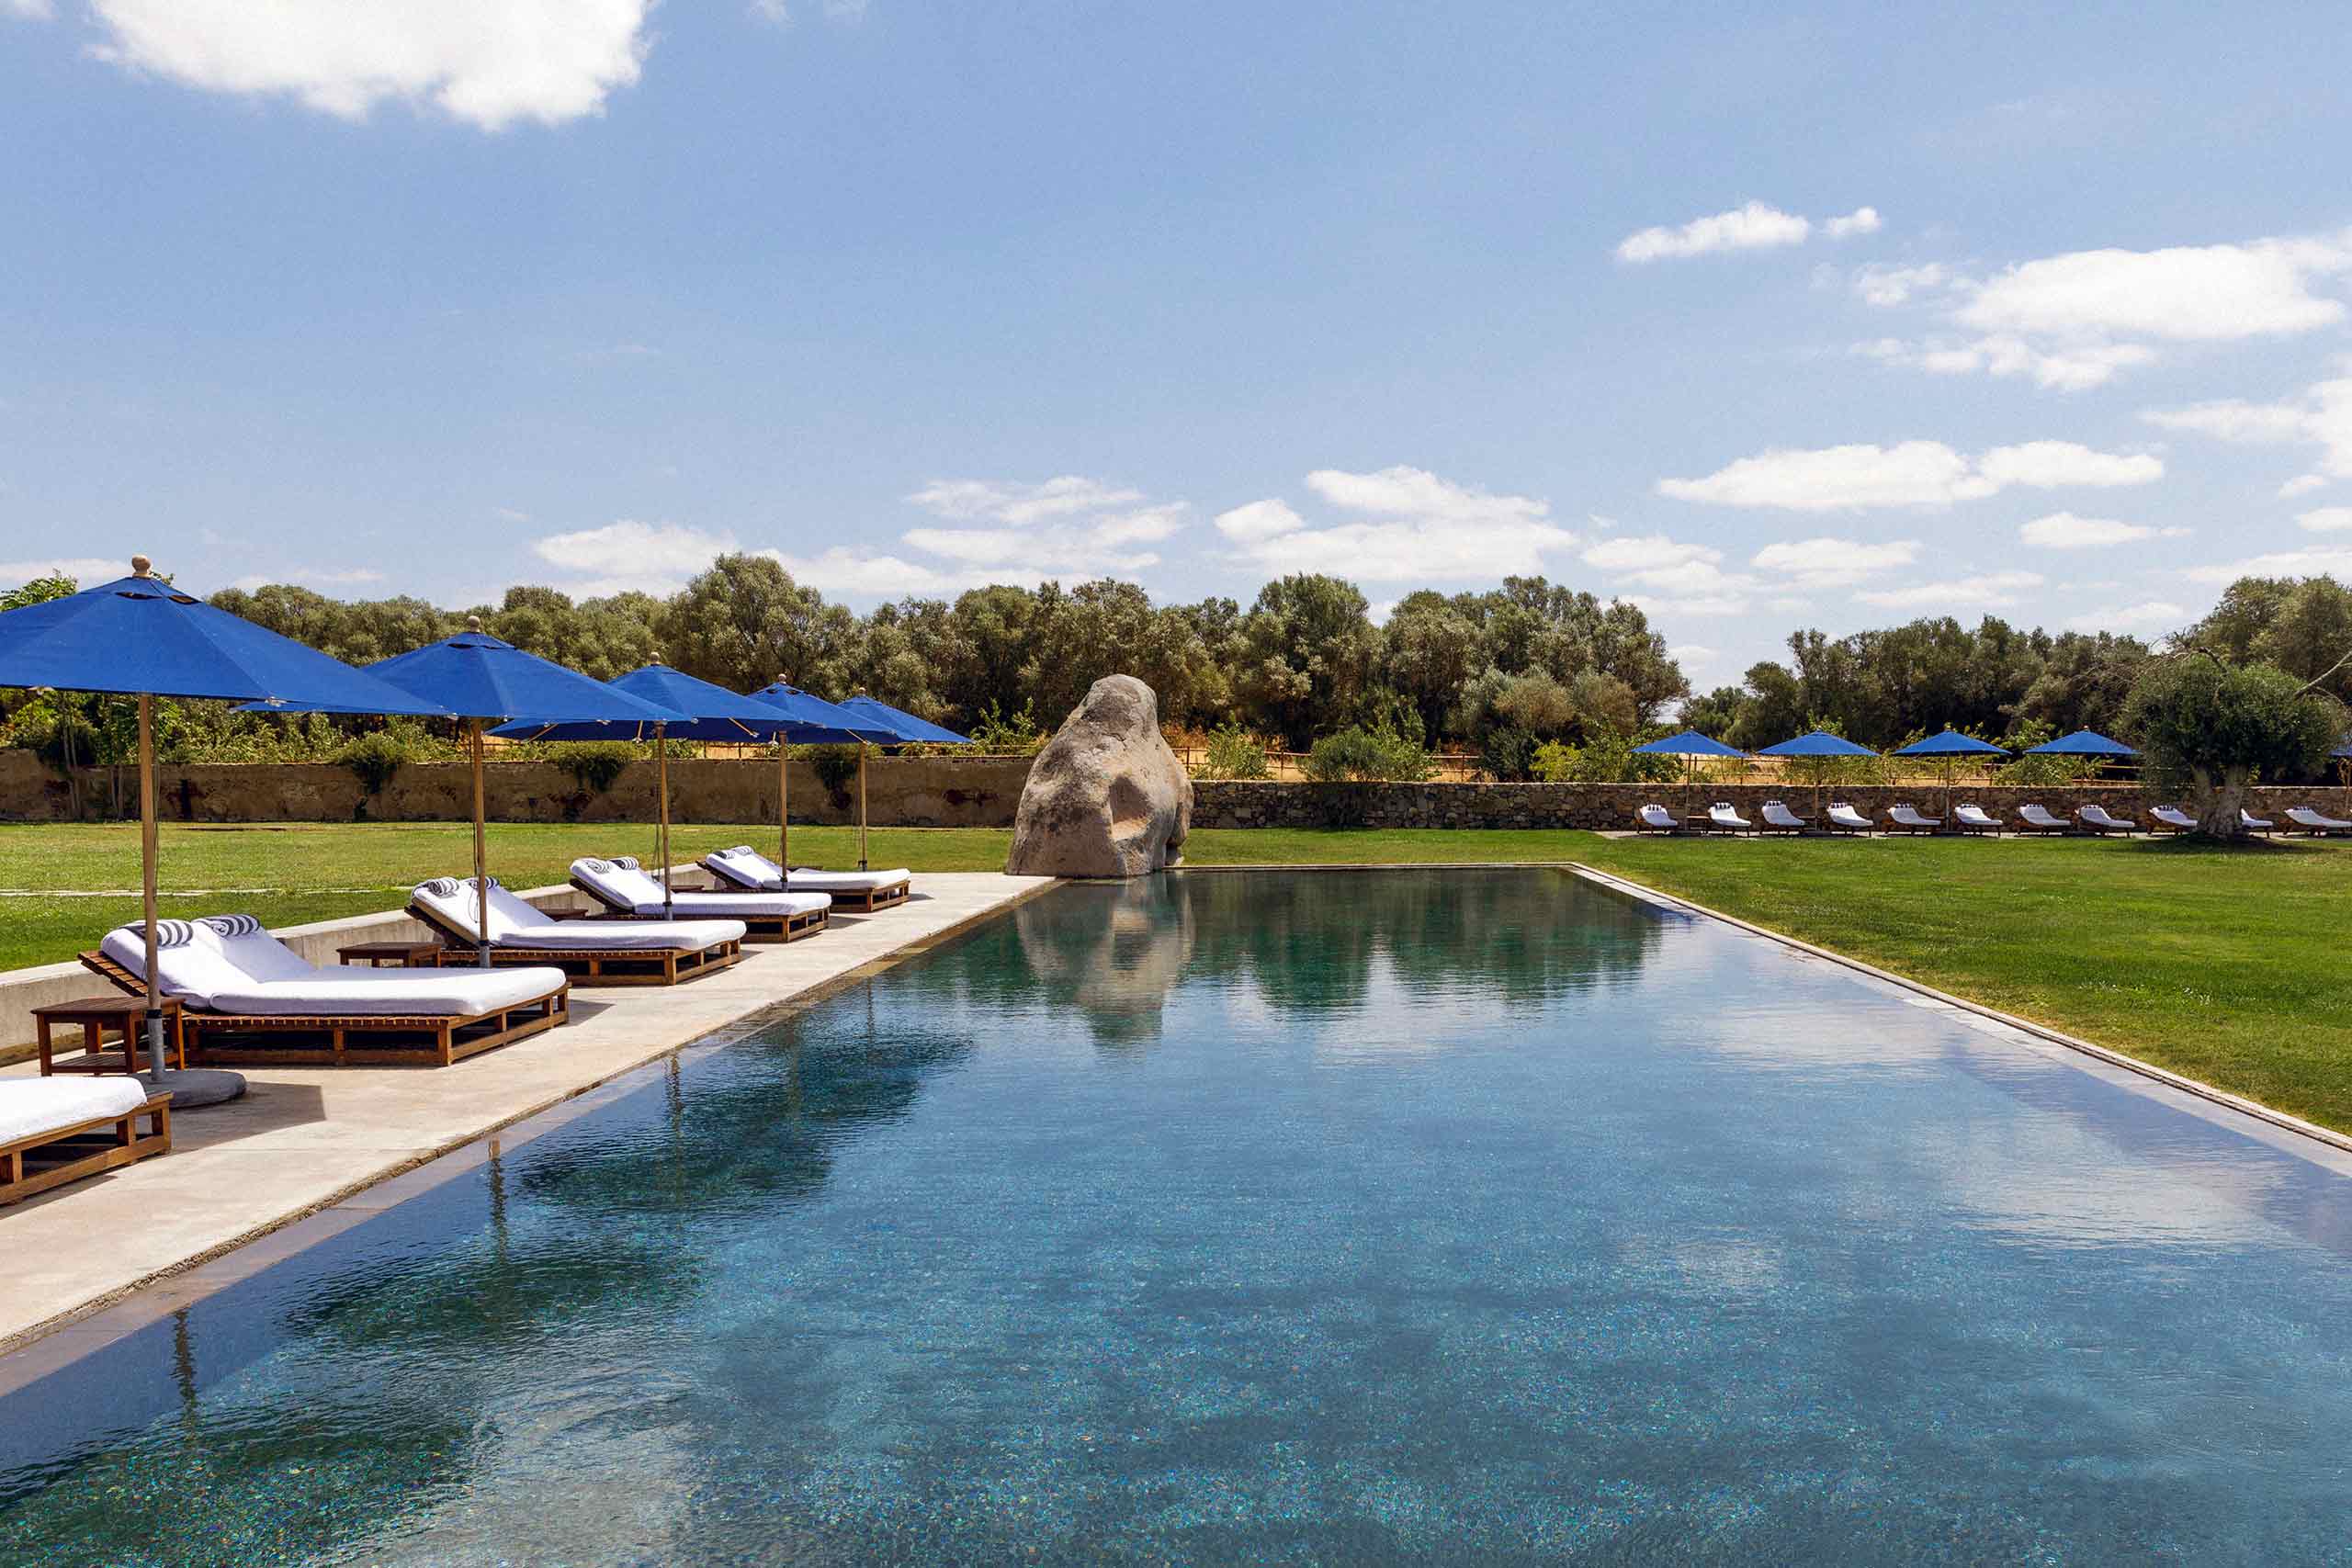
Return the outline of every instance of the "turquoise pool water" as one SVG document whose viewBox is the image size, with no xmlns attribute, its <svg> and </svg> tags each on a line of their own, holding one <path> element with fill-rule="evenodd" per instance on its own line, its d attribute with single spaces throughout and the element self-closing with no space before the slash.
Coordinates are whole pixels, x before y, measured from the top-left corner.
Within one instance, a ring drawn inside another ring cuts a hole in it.
<svg viewBox="0 0 2352 1568">
<path fill-rule="evenodd" d="M 0 1400 L 0 1562 L 46 1563 L 1011 1562 L 2341 1562 L 2352 1507 L 2352 1179 L 2317 1150 L 1715 923 L 1659 912 L 1547 872 L 1181 875 L 1149 886 L 1066 888 L 740 1042 L 642 1076 L 608 1103 Z"/>
</svg>

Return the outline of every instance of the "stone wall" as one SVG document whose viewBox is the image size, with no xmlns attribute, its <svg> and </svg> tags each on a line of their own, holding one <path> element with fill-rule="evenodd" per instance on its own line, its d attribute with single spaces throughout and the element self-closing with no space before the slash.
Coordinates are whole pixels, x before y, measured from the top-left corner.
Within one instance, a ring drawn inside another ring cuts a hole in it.
<svg viewBox="0 0 2352 1568">
<path fill-rule="evenodd" d="M 1229 781 L 1195 783 L 1193 828 L 1336 828 L 1627 829 L 1641 804 L 1658 802 L 1681 816 L 1727 799 L 1753 820 L 1766 799 L 1784 799 L 1801 817 L 1816 815 L 1809 784 L 1330 784 Z M 2132 784 L 2025 788 L 1956 785 L 1951 799 L 1974 802 L 2007 823 L 2016 821 L 2017 807 L 2030 801 L 2069 818 L 2079 806 L 2096 801 L 2114 815 L 2140 817 L 2163 800 Z M 1887 807 L 1909 803 L 1930 815 L 1940 814 L 1941 786 L 1842 786 L 1825 788 L 1823 800 L 1844 799 L 1883 823 Z M 2290 805 L 2312 805 L 2335 817 L 2352 818 L 2352 788 L 2327 786 L 2256 789 L 2255 813 L 2275 818 Z"/>
<path fill-rule="evenodd" d="M 337 764 L 164 765 L 159 769 L 159 811 L 167 822 L 353 821 L 365 803 L 368 820 L 470 820 L 470 769 L 459 762 L 404 764 L 379 797 L 368 800 L 354 774 Z M 876 757 L 868 759 L 868 814 L 874 826 L 1010 828 L 1028 768 L 1028 758 Z M 650 761 L 632 763 L 605 794 L 583 794 L 570 774 L 550 762 L 492 762 L 486 770 L 486 816 L 496 821 L 650 821 L 655 816 L 655 766 Z M 772 761 L 695 761 L 668 764 L 673 821 L 762 823 L 775 819 L 777 769 Z M 67 820 L 69 796 L 65 781 L 27 750 L 0 751 L 0 822 Z M 811 762 L 792 763 L 788 796 L 796 823 L 848 824 L 857 819 L 854 778 L 838 793 L 824 789 Z M 110 796 L 107 770 L 82 770 L 85 816 Z M 125 768 L 122 799 L 135 813 L 136 771 Z"/>
</svg>

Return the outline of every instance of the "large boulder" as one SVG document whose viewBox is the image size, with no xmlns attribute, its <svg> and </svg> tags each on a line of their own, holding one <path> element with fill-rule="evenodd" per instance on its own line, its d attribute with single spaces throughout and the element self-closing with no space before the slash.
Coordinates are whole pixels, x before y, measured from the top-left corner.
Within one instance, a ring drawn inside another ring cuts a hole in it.
<svg viewBox="0 0 2352 1568">
<path fill-rule="evenodd" d="M 1193 801 L 1192 783 L 1159 732 L 1156 694 L 1131 675 L 1113 675 L 1096 682 L 1033 764 L 1019 804 L 1007 872 L 1015 874 L 1093 878 L 1134 878 L 1182 862 L 1179 848 L 1188 834 Z"/>
</svg>

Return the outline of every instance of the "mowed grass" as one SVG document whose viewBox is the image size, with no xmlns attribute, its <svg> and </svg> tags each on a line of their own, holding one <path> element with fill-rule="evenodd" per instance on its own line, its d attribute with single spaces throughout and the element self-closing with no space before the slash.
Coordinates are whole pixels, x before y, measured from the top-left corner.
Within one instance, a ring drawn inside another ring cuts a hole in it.
<svg viewBox="0 0 2352 1568">
<path fill-rule="evenodd" d="M 2352 886 L 2352 846 L 2299 843 L 2228 850 L 2153 841 L 1912 840 L 1758 841 L 1607 839 L 1583 832 L 1528 830 L 1198 830 L 1185 845 L 1191 864 L 1350 864 L 1580 861 L 2140 1056 L 2321 1123 L 2352 1133 L 2352 967 L 2345 951 Z M 242 910 L 281 925 L 396 908 L 415 881 L 468 868 L 470 830 L 462 823 L 165 828 L 161 863 L 166 915 Z M 126 896 L 91 898 L 0 897 L 0 967 L 65 959 L 137 912 L 138 842 L 135 826 L 0 826 L 0 886 L 28 890 L 122 889 Z M 489 831 L 492 872 L 514 887 L 564 881 L 571 860 L 588 853 L 652 855 L 652 829 L 639 825 L 493 825 Z M 924 872 L 1001 869 L 1011 835 L 993 829 L 875 829 L 873 863 Z M 673 843 L 682 863 L 733 842 L 772 843 L 772 825 L 677 826 Z M 854 829 L 795 827 L 794 859 L 836 867 L 855 862 Z"/>
</svg>

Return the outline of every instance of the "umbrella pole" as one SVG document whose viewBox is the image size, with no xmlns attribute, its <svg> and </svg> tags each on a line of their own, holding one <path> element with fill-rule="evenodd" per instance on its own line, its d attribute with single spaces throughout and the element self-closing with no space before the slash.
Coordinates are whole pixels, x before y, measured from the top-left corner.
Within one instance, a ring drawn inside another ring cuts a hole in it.
<svg viewBox="0 0 2352 1568">
<path fill-rule="evenodd" d="M 776 737 L 779 757 L 779 852 L 778 867 L 788 877 L 789 869 L 788 829 L 788 745 L 780 732 Z"/>
<path fill-rule="evenodd" d="M 661 859 L 663 898 L 663 919 L 673 919 L 673 910 L 670 866 L 670 818 L 666 771 L 666 727 L 658 723 L 655 728 L 655 744 L 657 751 L 657 792 L 659 798 L 658 852 Z"/>
<path fill-rule="evenodd" d="M 493 965 L 491 951 L 488 884 L 486 866 L 484 748 L 481 720 L 475 718 L 468 720 L 472 781 L 472 818 L 474 874 L 478 902 L 478 942 L 477 965 L 486 969 Z"/>
<path fill-rule="evenodd" d="M 866 803 L 866 743 L 861 739 L 858 743 L 858 870 L 863 872 L 868 869 Z"/>
<path fill-rule="evenodd" d="M 146 988 L 144 1028 L 152 1077 L 156 1088 L 163 1087 L 166 1067 L 164 1041 L 164 1021 L 158 975 L 159 951 L 157 918 L 159 838 L 153 739 L 153 695 L 140 694 L 137 713 L 142 869 L 142 902 Z"/>
</svg>

